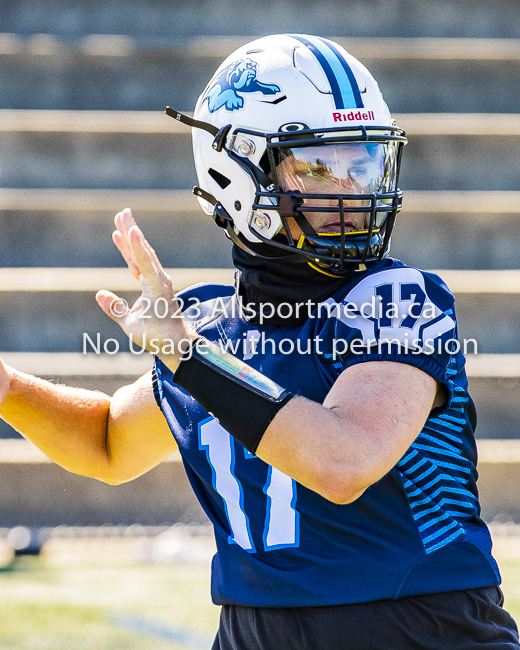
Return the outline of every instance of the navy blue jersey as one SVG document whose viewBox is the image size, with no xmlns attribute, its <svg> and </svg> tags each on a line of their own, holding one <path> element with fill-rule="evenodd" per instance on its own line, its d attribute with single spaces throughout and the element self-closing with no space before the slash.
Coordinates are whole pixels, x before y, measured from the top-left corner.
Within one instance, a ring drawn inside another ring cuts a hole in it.
<svg viewBox="0 0 520 650">
<path fill-rule="evenodd" d="M 491 556 L 491 538 L 480 516 L 476 482 L 475 409 L 467 390 L 463 356 L 458 349 L 453 295 L 438 277 L 387 259 L 348 284 L 314 311 L 304 324 L 297 327 L 253 326 L 240 315 L 233 287 L 222 285 L 198 285 L 183 292 L 184 305 L 201 335 L 225 348 L 293 393 L 321 403 L 342 371 L 355 364 L 379 359 L 412 364 L 445 385 L 449 398 L 445 408 L 433 410 L 419 435 L 396 466 L 352 504 L 340 505 L 332 503 L 245 450 L 191 396 L 174 384 L 172 372 L 158 360 L 154 372 L 154 392 L 180 449 L 189 480 L 201 504 L 214 526 L 218 552 L 213 561 L 212 593 L 215 604 L 290 607 L 346 604 L 487 586 L 500 583 L 497 565 Z"/>
</svg>

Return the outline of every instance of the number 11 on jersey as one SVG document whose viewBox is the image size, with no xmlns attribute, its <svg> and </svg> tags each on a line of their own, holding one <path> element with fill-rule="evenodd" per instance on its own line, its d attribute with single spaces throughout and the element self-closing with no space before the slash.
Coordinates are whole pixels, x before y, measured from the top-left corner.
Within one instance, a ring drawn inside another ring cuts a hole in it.
<svg viewBox="0 0 520 650">
<path fill-rule="evenodd" d="M 205 449 L 212 471 L 214 488 L 222 497 L 231 532 L 230 541 L 236 543 L 249 553 L 256 553 L 252 537 L 249 518 L 244 509 L 244 495 L 242 486 L 234 473 L 235 463 L 234 442 L 231 435 L 212 417 L 199 424 L 199 442 L 201 449 Z M 272 550 L 299 545 L 299 513 L 295 510 L 296 496 L 296 482 L 287 475 L 273 467 L 269 466 L 268 475 L 263 491 L 267 498 L 266 511 L 263 535 L 264 550 Z M 246 459 L 256 457 L 246 452 Z"/>
</svg>

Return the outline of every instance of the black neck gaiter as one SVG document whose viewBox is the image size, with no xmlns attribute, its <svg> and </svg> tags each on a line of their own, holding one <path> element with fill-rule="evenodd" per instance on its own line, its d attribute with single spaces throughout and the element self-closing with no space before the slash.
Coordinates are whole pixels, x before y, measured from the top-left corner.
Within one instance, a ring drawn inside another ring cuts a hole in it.
<svg viewBox="0 0 520 650">
<path fill-rule="evenodd" d="M 238 269 L 237 292 L 244 306 L 251 304 L 257 314 L 251 318 L 246 314 L 248 320 L 254 325 L 260 324 L 260 304 L 272 304 L 276 312 L 272 316 L 266 317 L 271 310 L 267 308 L 263 309 L 262 323 L 277 326 L 297 326 L 303 324 L 307 319 L 310 311 L 318 304 L 331 296 L 344 285 L 352 281 L 354 275 L 336 279 L 319 273 L 304 262 L 295 264 L 283 263 L 253 256 L 234 245 L 232 254 L 234 265 Z M 296 304 L 307 305 L 297 310 Z"/>
</svg>

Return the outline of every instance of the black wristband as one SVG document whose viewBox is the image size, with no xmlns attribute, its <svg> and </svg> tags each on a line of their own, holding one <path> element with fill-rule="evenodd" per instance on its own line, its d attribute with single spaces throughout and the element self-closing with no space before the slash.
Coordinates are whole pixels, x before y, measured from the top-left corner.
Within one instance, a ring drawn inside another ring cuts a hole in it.
<svg viewBox="0 0 520 650">
<path fill-rule="evenodd" d="M 174 382 L 193 396 L 201 406 L 211 414 L 239 442 L 249 451 L 254 454 L 265 431 L 276 414 L 294 395 L 242 361 L 200 336 L 194 341 L 182 360 L 174 375 Z"/>
</svg>

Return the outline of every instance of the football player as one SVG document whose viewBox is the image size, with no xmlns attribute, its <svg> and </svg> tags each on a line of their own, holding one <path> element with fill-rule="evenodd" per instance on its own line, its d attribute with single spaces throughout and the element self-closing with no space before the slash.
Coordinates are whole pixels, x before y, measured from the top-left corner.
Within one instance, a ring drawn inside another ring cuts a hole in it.
<svg viewBox="0 0 520 650">
<path fill-rule="evenodd" d="M 330 40 L 306 35 L 277 35 L 260 39 L 237 50 L 224 61 L 200 97 L 193 118 L 167 108 L 168 114 L 192 127 L 199 202 L 233 242 L 233 260 L 238 271 L 236 286 L 200 284 L 178 293 L 127 208 L 116 215 L 114 241 L 142 288 L 142 296 L 130 310 L 112 293 L 100 290 L 97 303 L 136 341 L 157 354 L 152 372 L 110 396 L 57 386 L 7 368 L 1 373 L 2 417 L 66 469 L 115 484 L 138 477 L 179 447 L 193 489 L 214 526 L 218 552 L 213 561 L 212 593 L 223 614 L 213 650 L 321 650 L 519 648 L 516 625 L 501 606 L 500 578 L 486 525 L 481 519 L 476 487 L 475 414 L 458 345 L 453 295 L 440 278 L 388 257 L 391 234 L 402 201 L 397 179 L 406 135 L 394 123 L 375 80 L 362 64 Z M 181 309 L 184 318 L 170 317 Z"/>
</svg>

